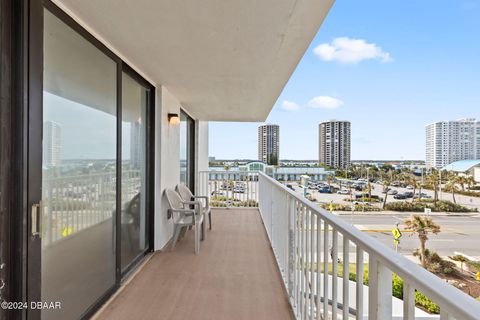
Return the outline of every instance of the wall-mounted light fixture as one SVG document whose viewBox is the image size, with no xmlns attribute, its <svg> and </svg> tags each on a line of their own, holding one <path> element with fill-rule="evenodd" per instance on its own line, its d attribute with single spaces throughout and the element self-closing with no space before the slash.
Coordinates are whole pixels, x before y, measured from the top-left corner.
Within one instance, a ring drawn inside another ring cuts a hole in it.
<svg viewBox="0 0 480 320">
<path fill-rule="evenodd" d="M 168 122 L 172 125 L 176 125 L 180 124 L 180 118 L 178 114 L 176 113 L 168 113 Z"/>
</svg>

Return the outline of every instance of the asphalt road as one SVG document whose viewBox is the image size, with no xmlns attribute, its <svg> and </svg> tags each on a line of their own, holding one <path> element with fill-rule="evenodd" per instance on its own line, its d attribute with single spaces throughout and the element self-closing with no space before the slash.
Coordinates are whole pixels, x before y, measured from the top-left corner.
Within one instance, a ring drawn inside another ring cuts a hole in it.
<svg viewBox="0 0 480 320">
<path fill-rule="evenodd" d="M 456 252 L 461 252 L 467 255 L 480 258 L 480 215 L 473 216 L 431 216 L 441 227 L 441 232 L 436 235 L 430 235 L 427 243 L 427 247 L 432 249 L 442 256 L 447 256 L 452 255 Z M 355 225 L 356 227 L 390 247 L 394 248 L 391 230 L 398 221 L 401 230 L 403 230 L 402 224 L 404 218 L 408 218 L 409 214 L 399 214 L 390 215 L 340 215 L 346 221 Z M 411 255 L 414 249 L 418 247 L 418 239 L 414 233 L 403 232 L 399 249 L 399 252 L 405 255 Z"/>
</svg>

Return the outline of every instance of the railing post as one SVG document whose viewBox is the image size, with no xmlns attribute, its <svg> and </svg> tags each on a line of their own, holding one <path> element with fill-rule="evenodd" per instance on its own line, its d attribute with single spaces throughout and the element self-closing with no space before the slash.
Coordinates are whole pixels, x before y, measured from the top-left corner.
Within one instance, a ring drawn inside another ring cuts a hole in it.
<svg viewBox="0 0 480 320">
<path fill-rule="evenodd" d="M 368 320 L 386 320 L 392 318 L 392 272 L 378 261 L 373 255 L 369 255 L 369 297 Z"/>
<path fill-rule="evenodd" d="M 363 276 L 364 268 L 364 252 L 357 244 L 356 253 L 356 320 L 363 320 L 363 305 L 364 301 L 363 296 L 364 286 L 363 282 L 364 278 Z"/>
<path fill-rule="evenodd" d="M 294 276 L 295 265 L 294 261 L 295 261 L 294 255 L 295 245 L 295 225 L 294 210 L 295 206 L 294 205 L 295 201 L 291 196 L 287 195 L 287 201 L 288 237 L 288 253 L 287 251 L 288 267 L 287 273 L 288 279 L 288 293 L 290 298 L 293 298 Z"/>
<path fill-rule="evenodd" d="M 342 318 L 344 320 L 349 320 L 349 310 L 350 306 L 349 299 L 349 264 L 350 266 L 349 259 L 349 248 L 350 242 L 346 235 L 343 235 L 343 286 L 342 309 L 343 307 Z"/>
<path fill-rule="evenodd" d="M 414 320 L 415 318 L 415 291 L 413 287 L 407 282 L 404 282 L 403 287 L 403 319 L 406 320 Z"/>
</svg>

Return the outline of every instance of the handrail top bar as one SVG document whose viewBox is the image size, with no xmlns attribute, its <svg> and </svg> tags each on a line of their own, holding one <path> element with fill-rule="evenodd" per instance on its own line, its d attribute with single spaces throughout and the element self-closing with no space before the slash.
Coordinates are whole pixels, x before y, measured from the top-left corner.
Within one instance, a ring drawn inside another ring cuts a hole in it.
<svg viewBox="0 0 480 320">
<path fill-rule="evenodd" d="M 458 319 L 472 319 L 470 320 L 480 319 L 480 303 L 473 298 L 443 281 L 433 274 L 401 255 L 382 243 L 371 237 L 366 235 L 358 229 L 351 225 L 341 218 L 328 212 L 324 209 L 316 206 L 310 201 L 300 196 L 296 193 L 274 179 L 259 170 L 259 175 L 291 196 L 314 213 L 318 215 L 331 226 L 341 233 L 351 241 L 369 254 L 372 254 L 376 259 L 402 278 L 409 284 L 427 296 L 454 317 Z"/>
<path fill-rule="evenodd" d="M 241 173 L 248 173 L 257 174 L 262 171 L 253 170 L 249 171 L 247 170 L 237 171 L 239 170 L 234 171 L 218 170 L 207 170 L 205 171 L 199 171 L 199 173 L 206 173 L 210 174 L 219 173 L 226 173 L 230 174 Z"/>
</svg>

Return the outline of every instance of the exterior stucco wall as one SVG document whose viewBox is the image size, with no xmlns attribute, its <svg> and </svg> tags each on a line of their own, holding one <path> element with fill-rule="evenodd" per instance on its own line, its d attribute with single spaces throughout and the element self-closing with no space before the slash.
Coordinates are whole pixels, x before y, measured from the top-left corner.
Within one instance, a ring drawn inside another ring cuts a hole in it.
<svg viewBox="0 0 480 320">
<path fill-rule="evenodd" d="M 165 247 L 165 246 L 172 237 L 173 229 L 172 221 L 167 218 L 168 203 L 164 195 L 165 188 L 174 188 L 180 182 L 180 166 L 179 162 L 180 142 L 180 125 L 172 125 L 168 123 L 168 113 L 175 113 L 179 114 L 182 107 L 179 101 L 164 87 L 158 87 L 156 92 L 155 137 L 155 195 L 154 199 L 155 203 L 155 224 L 154 228 L 155 236 L 155 250 L 159 250 Z M 199 171 L 208 170 L 208 122 L 204 121 L 196 121 L 195 138 L 195 177 Z"/>
<path fill-rule="evenodd" d="M 155 210 L 155 226 L 154 230 L 155 238 L 155 250 L 162 249 L 172 236 L 173 228 L 171 220 L 167 220 L 167 214 L 168 204 L 164 196 L 164 190 L 167 188 L 174 188 L 179 181 L 180 177 L 179 152 L 179 125 L 170 125 L 168 122 L 168 113 L 175 113 L 179 114 L 181 106 L 174 96 L 164 87 L 158 87 L 156 92 L 155 137 Z"/>
</svg>

